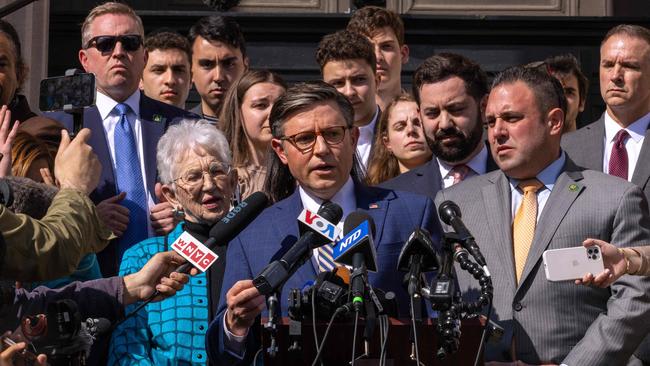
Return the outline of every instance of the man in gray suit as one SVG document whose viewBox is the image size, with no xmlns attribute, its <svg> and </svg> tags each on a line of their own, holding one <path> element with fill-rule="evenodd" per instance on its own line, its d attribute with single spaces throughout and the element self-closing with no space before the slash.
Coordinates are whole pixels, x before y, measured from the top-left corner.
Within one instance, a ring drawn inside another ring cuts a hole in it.
<svg viewBox="0 0 650 366">
<path fill-rule="evenodd" d="M 446 200 L 456 201 L 463 214 L 463 220 L 481 248 L 491 272 L 494 286 L 493 319 L 505 327 L 505 334 L 500 343 L 486 346 L 486 360 L 494 362 L 519 361 L 529 364 L 604 365 L 624 365 L 648 331 L 650 311 L 650 279 L 622 276 L 608 289 L 578 286 L 571 282 L 547 282 L 541 255 L 546 250 L 580 246 L 583 240 L 589 237 L 629 245 L 646 244 L 650 231 L 647 201 L 638 187 L 617 178 L 577 167 L 559 147 L 566 105 L 560 83 L 544 71 L 534 68 L 514 67 L 506 70 L 495 79 L 487 104 L 488 141 L 499 170 L 465 181 L 440 192 L 436 198 L 437 205 Z M 479 285 L 470 275 L 456 267 L 460 289 L 465 294 L 477 291 Z"/>
<path fill-rule="evenodd" d="M 605 36 L 600 49 L 600 85 L 601 95 L 607 106 L 606 112 L 597 121 L 563 137 L 561 146 L 578 165 L 618 176 L 635 184 L 643 190 L 646 198 L 650 200 L 650 154 L 650 142 L 644 140 L 650 136 L 650 48 L 650 30 L 640 26 L 623 24 L 612 28 Z M 646 364 L 650 366 L 650 336 L 634 354 Z"/>
</svg>

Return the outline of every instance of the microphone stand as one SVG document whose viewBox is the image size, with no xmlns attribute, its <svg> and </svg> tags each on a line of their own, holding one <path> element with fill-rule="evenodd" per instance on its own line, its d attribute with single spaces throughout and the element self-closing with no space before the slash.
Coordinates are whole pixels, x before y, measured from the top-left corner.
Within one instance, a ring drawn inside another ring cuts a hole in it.
<svg viewBox="0 0 650 366">
<path fill-rule="evenodd" d="M 279 290 L 273 292 L 266 297 L 268 312 L 268 320 L 264 325 L 264 329 L 269 332 L 270 338 L 270 344 L 266 351 L 271 358 L 273 358 L 277 355 L 278 347 L 276 339 L 279 317 L 279 304 L 278 297 L 281 291 Z"/>
</svg>

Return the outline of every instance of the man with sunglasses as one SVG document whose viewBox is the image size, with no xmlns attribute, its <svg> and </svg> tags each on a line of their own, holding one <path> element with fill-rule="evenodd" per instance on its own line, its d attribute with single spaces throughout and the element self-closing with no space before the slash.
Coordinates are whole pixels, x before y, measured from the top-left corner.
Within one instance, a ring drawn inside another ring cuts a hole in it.
<svg viewBox="0 0 650 366">
<path fill-rule="evenodd" d="M 91 196 L 104 222 L 120 238 L 97 255 L 104 276 L 115 276 L 123 252 L 132 245 L 152 235 L 154 228 L 166 225 L 172 218 L 171 206 L 167 203 L 156 204 L 155 186 L 156 176 L 156 145 L 167 126 L 179 117 L 197 118 L 193 114 L 149 98 L 139 90 L 139 84 L 147 59 L 147 54 L 143 47 L 143 37 L 144 31 L 141 19 L 129 6 L 119 3 L 109 2 L 91 9 L 82 26 L 82 48 L 79 52 L 79 60 L 85 71 L 95 74 L 97 90 L 95 106 L 84 111 L 84 126 L 94 131 L 89 142 L 103 164 L 100 184 Z M 69 119 L 64 121 L 70 128 L 72 124 Z"/>
<path fill-rule="evenodd" d="M 228 244 L 227 263 L 217 316 L 208 329 L 206 339 L 210 360 L 220 365 L 237 364 L 250 364 L 259 346 L 259 329 L 253 325 L 259 324 L 259 316 L 265 307 L 265 299 L 253 285 L 251 280 L 273 259 L 280 258 L 296 241 L 300 234 L 296 219 L 304 208 L 316 213 L 324 202 L 331 201 L 340 206 L 344 212 L 339 227 L 347 215 L 357 210 L 365 211 L 373 220 L 376 227 L 374 239 L 378 272 L 369 274 L 369 282 L 372 286 L 396 293 L 401 316 L 408 316 L 408 296 L 402 285 L 403 274 L 396 272 L 398 256 L 404 243 L 415 228 L 424 227 L 433 234 L 433 241 L 437 244 L 439 237 L 432 201 L 424 196 L 366 186 L 360 181 L 359 166 L 355 157 L 355 148 L 359 135 L 358 128 L 354 126 L 354 110 L 347 98 L 322 81 L 293 85 L 275 103 L 270 114 L 274 169 L 269 172 L 267 187 L 276 203 L 264 211 L 237 237 Z M 286 316 L 289 291 L 293 288 L 301 289 L 307 281 L 315 280 L 319 272 L 331 270 L 331 246 L 324 246 L 313 250 L 312 259 L 301 266 L 284 285 L 280 297 L 282 313 Z"/>
</svg>

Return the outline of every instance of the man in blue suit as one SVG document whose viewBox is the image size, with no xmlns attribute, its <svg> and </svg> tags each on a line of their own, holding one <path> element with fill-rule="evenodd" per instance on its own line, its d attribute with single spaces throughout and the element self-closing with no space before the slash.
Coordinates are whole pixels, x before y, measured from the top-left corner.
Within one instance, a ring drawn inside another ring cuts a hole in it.
<svg viewBox="0 0 650 366">
<path fill-rule="evenodd" d="M 424 227 L 432 233 L 434 242 L 438 241 L 439 233 L 431 200 L 422 196 L 378 188 L 369 188 L 360 183 L 355 156 L 355 148 L 359 133 L 353 125 L 353 109 L 345 97 L 325 82 L 296 84 L 275 102 L 270 115 L 275 163 L 275 169 L 271 170 L 267 184 L 271 196 L 277 203 L 264 211 L 254 222 L 229 244 L 221 300 L 217 316 L 208 330 L 206 339 L 210 360 L 218 364 L 249 364 L 259 345 L 259 334 L 249 333 L 265 306 L 265 299 L 253 285 L 251 280 L 271 261 L 280 258 L 296 241 L 300 235 L 296 219 L 304 208 L 316 212 L 324 201 L 334 202 L 343 208 L 343 217 L 358 209 L 366 211 L 373 219 L 376 226 L 375 244 L 379 272 L 369 275 L 369 281 L 373 286 L 396 293 L 402 316 L 407 316 L 408 296 L 402 286 L 403 274 L 396 272 L 398 256 L 404 243 L 415 228 Z M 306 282 L 315 279 L 327 255 L 315 248 L 313 258 L 300 267 L 284 286 L 280 297 L 282 314 L 286 316 L 288 294 L 291 288 L 302 288 Z"/>
<path fill-rule="evenodd" d="M 138 15 L 127 5 L 109 2 L 91 9 L 82 26 L 82 48 L 79 52 L 79 61 L 86 71 L 95 74 L 97 87 L 96 106 L 84 110 L 84 126 L 94 131 L 89 141 L 102 163 L 102 171 L 98 187 L 90 196 L 97 205 L 99 215 L 106 224 L 119 238 L 98 255 L 103 276 L 116 275 L 123 250 L 155 233 L 154 228 L 162 230 L 174 228 L 171 207 L 166 203 L 154 204 L 158 201 L 155 192 L 156 170 L 156 145 L 167 126 L 179 117 L 197 117 L 192 114 L 149 98 L 140 92 L 138 86 L 147 58 L 143 45 L 144 27 Z M 59 119 L 71 130 L 72 122 L 69 116 Z"/>
<path fill-rule="evenodd" d="M 486 99 L 488 90 L 486 74 L 478 64 L 462 55 L 450 53 L 440 53 L 427 58 L 416 70 L 414 75 L 413 94 L 420 108 L 421 118 L 429 145 L 434 155 L 431 161 L 383 183 L 381 187 L 412 192 L 429 196 L 433 199 L 439 191 L 472 176 L 481 175 L 498 168 L 494 161 L 484 140 L 483 123 Z"/>
</svg>

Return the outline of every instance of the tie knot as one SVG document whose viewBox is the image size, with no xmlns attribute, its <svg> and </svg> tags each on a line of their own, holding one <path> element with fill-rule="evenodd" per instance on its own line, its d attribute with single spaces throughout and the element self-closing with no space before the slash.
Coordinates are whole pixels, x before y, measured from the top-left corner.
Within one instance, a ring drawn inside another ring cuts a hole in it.
<svg viewBox="0 0 650 366">
<path fill-rule="evenodd" d="M 518 183 L 518 187 L 525 193 L 529 193 L 530 192 L 535 193 L 541 188 L 544 186 L 538 179 L 534 178 L 532 179 L 523 180 Z"/>
<path fill-rule="evenodd" d="M 623 146 L 626 139 L 630 136 L 626 129 L 620 129 L 615 136 L 615 140 L 614 142 L 616 145 Z"/>
<path fill-rule="evenodd" d="M 450 170 L 449 175 L 453 177 L 454 179 L 454 184 L 458 183 L 465 179 L 470 170 L 470 169 L 467 165 L 463 164 L 460 164 L 455 166 Z"/>
<path fill-rule="evenodd" d="M 115 106 L 115 110 L 121 115 L 119 116 L 123 116 L 127 114 L 130 108 L 127 104 L 121 103 L 120 103 Z"/>
</svg>

